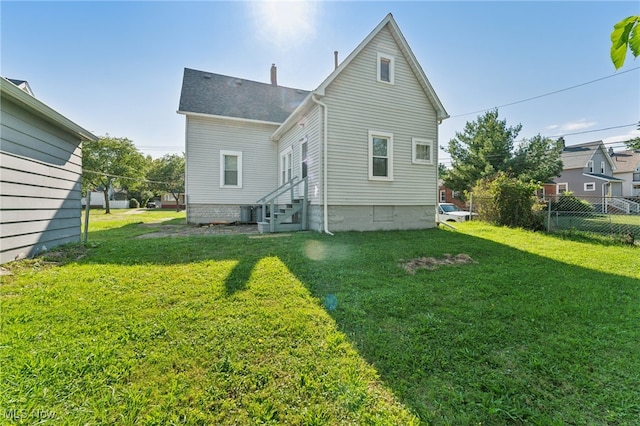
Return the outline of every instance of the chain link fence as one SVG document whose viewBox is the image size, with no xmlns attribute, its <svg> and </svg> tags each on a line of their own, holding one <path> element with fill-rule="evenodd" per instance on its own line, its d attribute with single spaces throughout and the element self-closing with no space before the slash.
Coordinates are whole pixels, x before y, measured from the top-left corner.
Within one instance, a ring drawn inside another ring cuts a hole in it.
<svg viewBox="0 0 640 426">
<path fill-rule="evenodd" d="M 564 230 L 576 230 L 604 234 L 640 236 L 640 198 L 610 197 L 578 197 L 571 195 L 560 194 L 548 197 L 547 202 L 547 212 L 546 225 L 549 232 Z"/>
<path fill-rule="evenodd" d="M 545 200 L 541 200 L 534 209 L 544 224 L 544 229 L 549 232 L 577 231 L 618 236 L 631 241 L 640 239 L 640 197 L 610 197 L 606 196 L 594 197 L 577 197 L 572 194 L 549 195 Z M 468 203 L 469 210 L 472 211 L 472 220 L 484 220 L 483 215 L 486 210 L 481 207 L 488 200 L 471 197 Z M 515 211 L 513 216 L 509 219 L 511 226 L 527 226 L 522 222 L 527 218 Z"/>
</svg>

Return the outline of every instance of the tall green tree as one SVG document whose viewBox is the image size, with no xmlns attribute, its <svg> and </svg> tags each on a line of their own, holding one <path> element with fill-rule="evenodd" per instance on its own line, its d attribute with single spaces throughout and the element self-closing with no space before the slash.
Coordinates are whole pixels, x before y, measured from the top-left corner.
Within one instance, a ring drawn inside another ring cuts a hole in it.
<svg viewBox="0 0 640 426">
<path fill-rule="evenodd" d="M 145 157 L 135 146 L 133 142 L 127 138 L 112 137 L 107 134 L 95 142 L 88 142 L 83 145 L 83 186 L 85 190 L 99 189 L 103 192 L 105 200 L 105 213 L 110 214 L 109 195 L 109 190 L 115 186 L 126 188 L 131 188 L 143 180 L 145 171 Z"/>
<path fill-rule="evenodd" d="M 160 158 L 154 160 L 147 175 L 147 179 L 151 182 L 151 186 L 155 192 L 164 193 L 171 193 L 175 200 L 179 211 L 179 195 L 185 192 L 185 159 L 183 154 L 168 154 Z"/>
<path fill-rule="evenodd" d="M 562 146 L 552 139 L 544 137 L 538 134 L 531 139 L 523 141 L 515 151 L 513 156 L 509 163 L 509 168 L 512 174 L 521 180 L 526 182 L 531 181 L 541 183 L 545 183 L 553 177 L 559 176 L 562 172 L 563 168 L 563 164 L 561 158 Z"/>
<path fill-rule="evenodd" d="M 625 143 L 628 149 L 639 150 L 640 150 L 640 137 L 636 137 L 636 138 L 630 140 L 626 142 Z M 640 130 L 640 121 L 638 124 L 638 130 Z"/>
<path fill-rule="evenodd" d="M 456 137 L 450 140 L 445 150 L 451 156 L 452 166 L 443 177 L 444 185 L 455 191 L 466 191 L 472 188 L 479 179 L 492 175 L 501 170 L 507 170 L 510 164 L 515 139 L 522 128 L 521 124 L 514 126 L 507 126 L 506 120 L 498 120 L 498 110 L 494 109 L 478 117 L 476 121 L 466 123 L 464 130 L 456 133 Z"/>
<path fill-rule="evenodd" d="M 640 56 L 640 15 L 628 17 L 615 24 L 611 36 L 612 43 L 610 53 L 611 58 L 616 70 L 622 67 L 625 61 L 627 50 L 631 50 L 632 54 L 636 57 Z"/>
</svg>

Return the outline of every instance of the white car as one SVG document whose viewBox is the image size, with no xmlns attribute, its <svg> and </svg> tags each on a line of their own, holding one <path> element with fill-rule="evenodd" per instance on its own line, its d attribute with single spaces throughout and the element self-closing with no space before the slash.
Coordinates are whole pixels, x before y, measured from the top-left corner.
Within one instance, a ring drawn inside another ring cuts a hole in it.
<svg viewBox="0 0 640 426">
<path fill-rule="evenodd" d="M 471 214 L 469 211 L 464 211 L 459 209 L 455 204 L 451 203 L 439 203 L 438 206 L 437 222 L 464 222 L 470 220 Z"/>
</svg>

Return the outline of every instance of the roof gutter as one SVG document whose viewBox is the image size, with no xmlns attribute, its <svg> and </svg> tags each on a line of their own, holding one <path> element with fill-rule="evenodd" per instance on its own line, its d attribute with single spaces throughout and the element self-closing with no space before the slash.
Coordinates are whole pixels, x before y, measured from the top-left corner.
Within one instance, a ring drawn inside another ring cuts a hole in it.
<svg viewBox="0 0 640 426">
<path fill-rule="evenodd" d="M 2 96 L 9 98 L 36 113 L 49 122 L 62 129 L 78 137 L 84 141 L 97 141 L 98 137 L 94 135 L 89 131 L 83 128 L 31 95 L 28 94 L 3 77 L 0 77 L 0 89 Z"/>
<path fill-rule="evenodd" d="M 324 232 L 330 235 L 335 235 L 329 231 L 328 226 L 328 175 L 327 171 L 328 159 L 328 136 L 327 132 L 328 128 L 328 106 L 318 100 L 314 92 L 311 97 L 312 101 L 323 108 L 323 180 L 323 220 Z"/>
<path fill-rule="evenodd" d="M 177 110 L 176 113 L 182 115 L 196 117 L 213 118 L 227 121 L 242 122 L 257 124 L 280 126 L 281 123 L 262 120 L 242 118 L 237 117 L 223 116 L 211 114 L 185 111 L 181 110 Z"/>
</svg>

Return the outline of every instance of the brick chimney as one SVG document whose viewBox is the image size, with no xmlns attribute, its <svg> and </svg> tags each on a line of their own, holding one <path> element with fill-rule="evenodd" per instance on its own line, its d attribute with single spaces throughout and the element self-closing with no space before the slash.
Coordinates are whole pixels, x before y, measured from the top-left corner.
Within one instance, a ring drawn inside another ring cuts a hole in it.
<svg viewBox="0 0 640 426">
<path fill-rule="evenodd" d="M 273 86 L 277 86 L 277 68 L 275 64 L 272 64 L 270 72 L 271 80 L 271 85 Z"/>
</svg>

